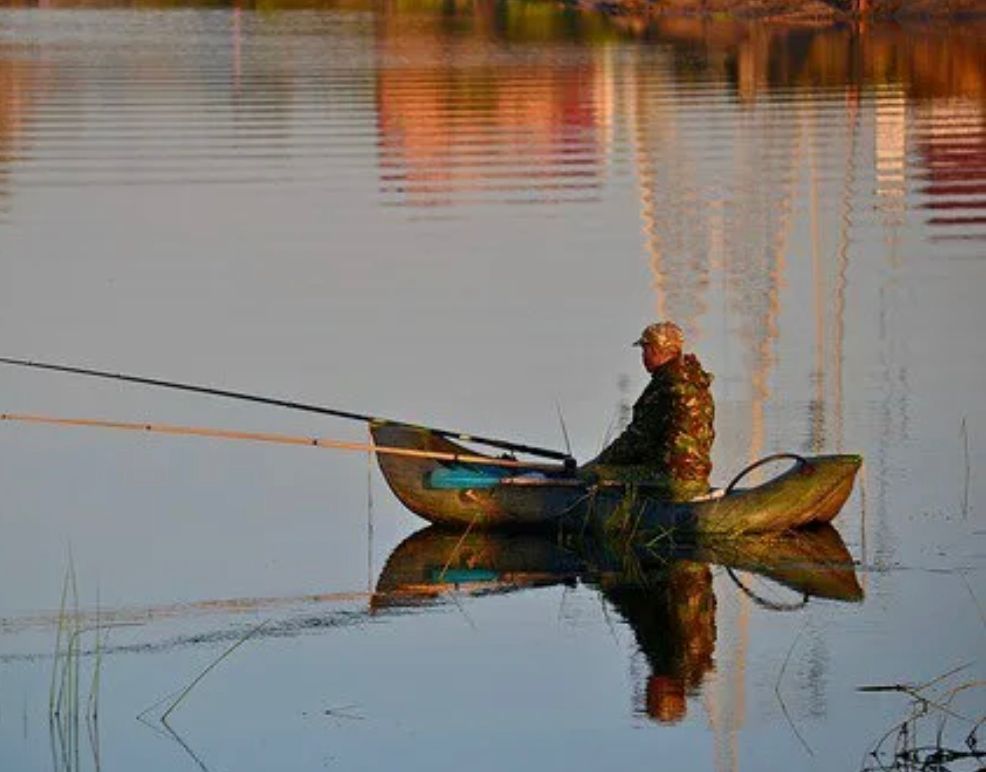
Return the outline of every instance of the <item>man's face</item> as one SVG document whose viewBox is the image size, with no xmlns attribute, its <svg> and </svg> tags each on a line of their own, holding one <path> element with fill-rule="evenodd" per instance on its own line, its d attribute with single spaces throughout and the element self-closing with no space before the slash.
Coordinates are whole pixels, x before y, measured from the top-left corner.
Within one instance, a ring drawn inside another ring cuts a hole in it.
<svg viewBox="0 0 986 772">
<path fill-rule="evenodd" d="M 642 359 L 643 365 L 647 372 L 652 373 L 659 367 L 675 358 L 679 353 L 678 349 L 658 345 L 651 343 L 646 343 L 642 348 Z"/>
</svg>

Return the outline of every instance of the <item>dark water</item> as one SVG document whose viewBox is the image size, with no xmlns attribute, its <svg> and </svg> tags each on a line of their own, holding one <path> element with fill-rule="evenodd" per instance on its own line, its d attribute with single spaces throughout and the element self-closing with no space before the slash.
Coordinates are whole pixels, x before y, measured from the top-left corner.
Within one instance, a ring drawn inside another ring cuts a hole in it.
<svg viewBox="0 0 986 772">
<path fill-rule="evenodd" d="M 879 737 L 909 713 L 906 694 L 857 692 L 859 685 L 923 682 L 965 663 L 943 690 L 985 677 L 986 595 L 983 509 L 986 241 L 986 50 L 982 26 L 806 30 L 672 19 L 651 28 L 572 15 L 539 3 L 61 6 L 0 8 L 0 351 L 275 394 L 555 446 L 563 444 L 555 404 L 561 405 L 576 456 L 588 458 L 645 381 L 629 342 L 655 316 L 677 319 L 716 381 L 715 479 L 722 484 L 751 459 L 775 451 L 863 453 L 866 461 L 855 492 L 824 543 L 758 544 L 733 553 L 667 552 L 635 564 L 550 543 L 412 534 L 423 524 L 397 503 L 363 454 L 0 424 L 0 769 L 532 768 L 859 769 Z M 364 438 L 362 427 L 197 397 L 6 370 L 0 373 L 0 410 Z M 63 579 L 73 565 L 83 627 L 75 682 L 55 652 Z M 986 706 L 978 685 L 953 694 L 944 739 L 958 747 Z M 169 735 L 157 721 L 165 705 L 226 649 L 253 632 L 173 710 Z M 77 709 L 78 721 L 48 722 L 50 698 Z M 98 698 L 98 721 L 84 722 L 91 693 Z"/>
</svg>

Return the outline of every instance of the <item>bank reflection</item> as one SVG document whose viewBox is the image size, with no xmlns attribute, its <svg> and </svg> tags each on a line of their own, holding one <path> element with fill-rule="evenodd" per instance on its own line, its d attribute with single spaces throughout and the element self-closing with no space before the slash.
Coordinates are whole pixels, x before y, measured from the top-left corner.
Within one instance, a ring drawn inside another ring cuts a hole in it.
<svg viewBox="0 0 986 772">
<path fill-rule="evenodd" d="M 854 571 L 852 558 L 836 529 L 829 527 L 793 533 L 708 542 L 686 546 L 665 544 L 628 549 L 621 545 L 571 537 L 559 542 L 543 536 L 488 533 L 458 534 L 430 526 L 409 537 L 392 552 L 381 572 L 370 605 L 372 612 L 444 602 L 458 595 L 483 596 L 558 585 L 584 585 L 598 592 L 631 630 L 650 671 L 634 689 L 635 710 L 659 723 L 675 723 L 687 716 L 689 701 L 699 695 L 707 677 L 714 671 L 716 648 L 716 596 L 713 586 L 713 568 L 722 567 L 752 601 L 770 610 L 794 610 L 817 598 L 856 603 L 864 596 Z M 773 592 L 753 589 L 767 579 L 776 586 Z"/>
<path fill-rule="evenodd" d="M 10 176 L 19 154 L 23 152 L 25 144 L 25 129 L 32 113 L 32 107 L 49 81 L 46 67 L 10 46 L 0 45 L 0 218 L 7 211 L 10 191 Z"/>
<path fill-rule="evenodd" d="M 560 17 L 554 9 L 535 9 L 491 2 L 436 4 L 431 13 L 411 15 L 403 4 L 386 4 L 375 19 L 377 111 L 380 155 L 380 192 L 387 202 L 415 206 L 429 206 L 482 201 L 521 203 L 552 203 L 595 200 L 600 183 L 605 145 L 604 126 L 608 83 L 597 56 L 573 47 L 551 57 L 524 57 L 502 48 L 504 40 L 529 37 L 540 30 L 552 38 L 564 33 L 555 26 Z"/>
</svg>

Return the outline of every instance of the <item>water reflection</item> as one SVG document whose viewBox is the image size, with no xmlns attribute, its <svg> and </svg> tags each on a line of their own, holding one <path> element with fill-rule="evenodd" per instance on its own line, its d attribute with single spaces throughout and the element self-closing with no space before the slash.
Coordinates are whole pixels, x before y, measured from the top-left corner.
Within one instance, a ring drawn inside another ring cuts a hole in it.
<svg viewBox="0 0 986 772">
<path fill-rule="evenodd" d="M 829 526 L 804 532 L 680 545 L 664 543 L 628 550 L 621 544 L 571 537 L 562 543 L 536 535 L 483 533 L 460 534 L 429 527 L 409 536 L 390 553 L 371 594 L 225 599 L 173 607 L 104 609 L 92 612 L 65 610 L 56 618 L 20 620 L 29 627 L 60 632 L 61 654 L 4 655 L 0 661 L 6 665 L 38 659 L 52 664 L 54 682 L 70 685 L 56 690 L 57 708 L 49 713 L 50 744 L 54 768 L 73 770 L 100 764 L 100 668 L 117 671 L 120 654 L 156 655 L 187 647 L 214 651 L 196 667 L 204 673 L 248 639 L 286 639 L 313 633 L 324 635 L 410 611 L 420 613 L 439 605 L 542 588 L 583 586 L 596 593 L 631 632 L 647 670 L 639 674 L 631 661 L 633 712 L 661 725 L 677 724 L 701 703 L 715 722 L 715 705 L 700 698 L 725 655 L 722 646 L 742 645 L 718 634 L 714 573 L 724 572 L 757 604 L 771 612 L 796 611 L 820 600 L 858 602 L 863 595 L 848 551 L 837 531 Z M 136 717 L 152 731 L 172 741 L 201 769 L 207 768 L 202 749 L 162 718 L 161 711 L 175 700 L 176 692 L 156 702 L 142 690 L 138 699 L 147 703 Z M 158 626 L 176 618 L 186 625 L 203 612 L 211 617 L 207 628 L 162 640 Z M 230 625 L 233 616 L 263 613 L 267 620 L 259 625 Z M 110 641 L 111 631 L 126 639 L 146 626 L 142 641 Z M 325 711 L 325 715 L 355 718 L 342 707 Z M 7 625 L 5 633 L 25 631 L 24 625 Z M 346 600 L 355 603 L 349 611 L 339 608 Z M 816 671 L 810 681 L 824 678 Z"/>
<path fill-rule="evenodd" d="M 172 637 L 108 644 L 108 631 L 196 618 L 264 613 L 269 621 L 246 629 L 250 638 L 289 637 L 364 624 L 367 611 L 374 617 L 404 609 L 423 609 L 464 596 L 479 597 L 561 585 L 572 587 L 581 584 L 598 592 L 631 630 L 650 670 L 633 692 L 636 710 L 661 723 L 675 723 L 686 716 L 689 699 L 695 698 L 725 652 L 716 653 L 717 631 L 713 571 L 723 569 L 743 594 L 767 611 L 798 611 L 815 598 L 855 603 L 863 598 L 852 558 L 837 531 L 830 526 L 781 534 L 704 541 L 686 545 L 663 542 L 629 549 L 622 543 L 571 536 L 561 542 L 535 534 L 457 533 L 430 526 L 409 536 L 391 552 L 370 594 L 354 592 L 275 598 L 239 598 L 159 607 L 64 611 L 56 616 L 32 616 L 4 620 L 3 632 L 8 635 L 55 628 L 79 631 L 67 653 L 55 661 L 60 673 L 98 666 L 103 656 L 162 653 L 177 648 L 243 643 L 243 629 L 228 626 Z M 43 652 L 3 655 L 0 663 L 46 659 Z M 92 710 L 92 694 L 87 705 L 75 705 L 68 715 L 84 717 Z"/>
<path fill-rule="evenodd" d="M 839 171 L 859 162 L 876 176 L 874 202 L 891 232 L 901 226 L 908 210 L 926 211 L 936 237 L 982 240 L 986 75 L 976 26 L 926 30 L 919 36 L 894 26 L 813 31 L 675 18 L 645 25 L 563 13 L 552 8 L 481 0 L 474 3 L 390 3 L 373 9 L 352 3 L 330 5 L 325 17 L 268 14 L 280 4 L 263 3 L 264 15 L 241 3 L 224 15 L 211 11 L 192 23 L 173 17 L 191 40 L 181 59 L 166 47 L 150 45 L 122 71 L 63 47 L 51 61 L 57 71 L 96 80 L 103 110 L 85 115 L 67 91 L 38 113 L 39 85 L 10 42 L 39 34 L 27 18 L 8 13 L 0 56 L 0 178 L 21 166 L 24 185 L 242 182 L 272 184 L 330 182 L 337 163 L 309 164 L 304 159 L 352 156 L 355 127 L 371 117 L 376 134 L 380 203 L 430 207 L 482 203 L 595 203 L 628 163 L 637 182 L 644 246 L 653 272 L 657 315 L 677 318 L 691 337 L 706 325 L 720 272 L 749 346 L 752 372 L 768 371 L 777 292 L 804 178 L 814 187 L 829 184 L 855 210 L 871 191 L 854 189 L 861 167 L 847 181 Z M 45 140 L 55 152 L 49 165 L 39 156 L 12 155 L 11 137 L 33 117 L 27 140 Z M 812 212 L 815 233 L 835 235 L 848 253 L 847 212 Z M 163 111 L 153 141 L 128 108 L 140 102 Z M 356 31 L 364 46 L 324 49 L 311 34 L 342 42 Z M 917 200 L 908 201 L 907 180 L 919 181 Z M 269 36 L 287 36 L 291 45 L 269 46 Z M 146 38 L 149 30 L 137 22 L 132 32 Z M 752 297 L 763 297 L 763 308 L 749 309 Z M 41 35 L 38 50 L 56 52 Z"/>
<path fill-rule="evenodd" d="M 23 150 L 25 129 L 31 115 L 34 101 L 44 94 L 45 68 L 27 57 L 19 56 L 13 51 L 7 52 L 0 43 L 0 219 L 5 214 L 9 206 L 10 184 L 9 178 L 14 161 Z"/>
<path fill-rule="evenodd" d="M 706 542 L 688 546 L 664 544 L 630 549 L 621 544 L 569 538 L 563 544 L 540 536 L 487 533 L 456 534 L 432 526 L 410 536 L 392 552 L 381 572 L 370 607 L 378 613 L 393 608 L 416 607 L 453 598 L 458 594 L 477 596 L 563 584 L 573 586 L 579 582 L 596 589 L 632 630 L 650 671 L 634 694 L 638 711 L 661 723 L 675 723 L 686 716 L 688 699 L 696 696 L 713 667 L 716 641 L 716 600 L 712 582 L 714 566 L 725 568 L 744 593 L 762 607 L 777 611 L 799 609 L 813 597 L 854 603 L 863 597 L 850 554 L 835 528 L 827 527 L 789 534 Z M 736 574 L 741 571 L 784 587 L 784 599 L 778 600 L 776 590 L 764 594 Z"/>
<path fill-rule="evenodd" d="M 376 82 L 382 196 L 387 200 L 414 206 L 446 205 L 485 199 L 540 203 L 594 200 L 603 168 L 605 107 L 608 79 L 597 55 L 572 48 L 546 60 L 511 55 L 491 42 L 516 35 L 519 28 L 511 20 L 519 8 L 506 4 L 479 1 L 474 8 L 443 4 L 439 12 L 415 17 L 410 25 L 403 7 L 394 3 L 376 18 L 375 43 L 378 56 Z M 541 10 L 541 17 L 557 18 Z"/>
<path fill-rule="evenodd" d="M 927 198 L 920 206 L 929 213 L 928 223 L 935 228 L 931 240 L 939 241 L 950 239 L 986 241 L 986 235 L 978 226 L 986 225 L 986 119 L 980 106 L 967 104 L 960 101 L 934 101 L 921 111 L 923 115 L 914 139 L 923 169 L 916 176 L 922 182 L 919 192 Z"/>
</svg>

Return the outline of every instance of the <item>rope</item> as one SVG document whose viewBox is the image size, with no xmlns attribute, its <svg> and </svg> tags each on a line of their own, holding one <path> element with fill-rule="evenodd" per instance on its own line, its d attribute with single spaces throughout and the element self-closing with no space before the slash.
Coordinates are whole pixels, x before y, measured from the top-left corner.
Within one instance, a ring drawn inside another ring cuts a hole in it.
<svg viewBox="0 0 986 772">
<path fill-rule="evenodd" d="M 810 596 L 805 592 L 801 601 L 786 603 L 775 601 L 771 601 L 756 594 L 739 580 L 732 568 L 727 566 L 725 569 L 728 575 L 742 592 L 748 596 L 755 603 L 764 608 L 775 611 L 793 611 L 798 610 L 807 605 Z"/>
<path fill-rule="evenodd" d="M 797 461 L 800 467 L 806 467 L 811 465 L 802 455 L 786 452 L 769 455 L 754 462 L 743 469 L 736 475 L 726 488 L 723 495 L 728 495 L 739 481 L 749 473 L 759 467 L 765 464 L 776 460 L 787 459 L 792 459 Z"/>
</svg>

